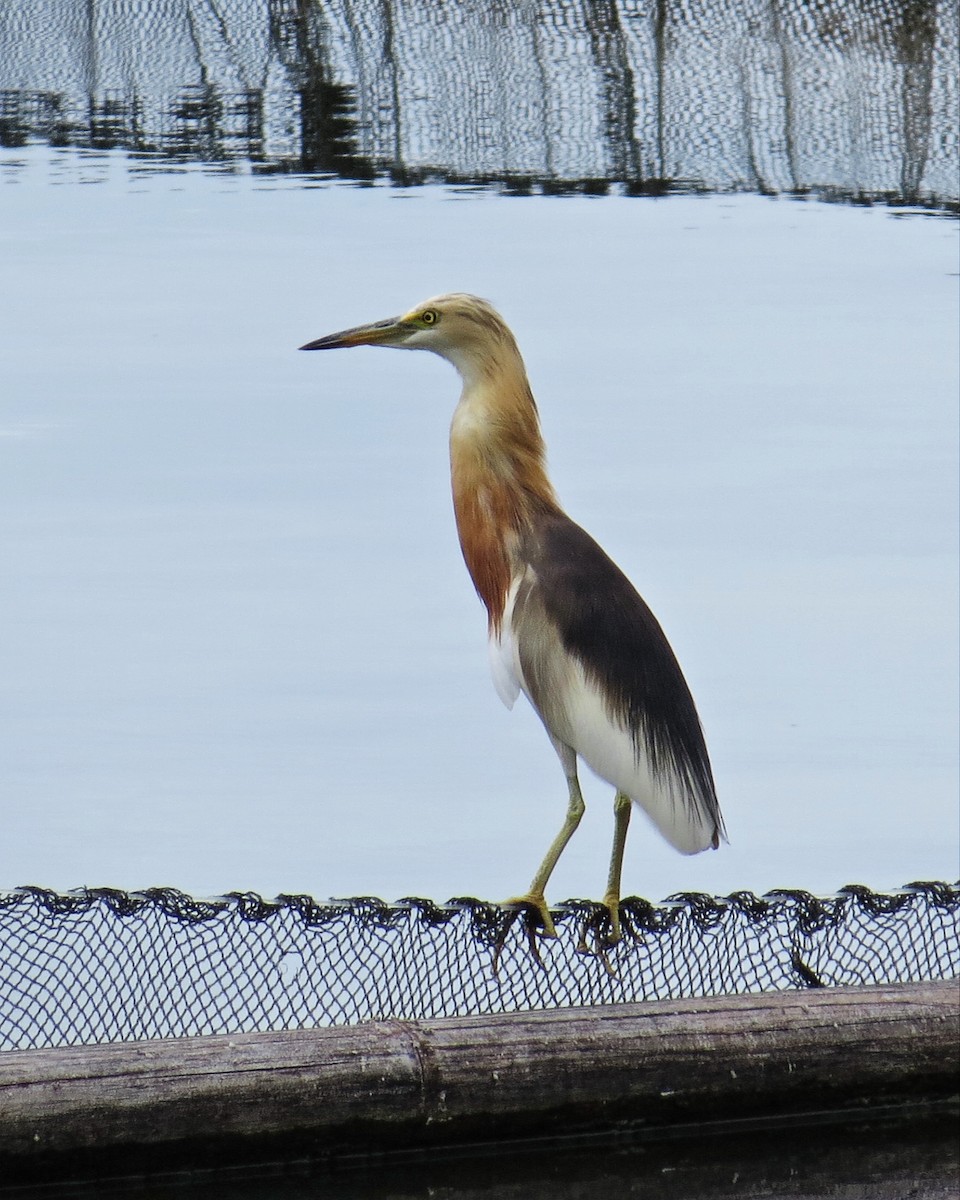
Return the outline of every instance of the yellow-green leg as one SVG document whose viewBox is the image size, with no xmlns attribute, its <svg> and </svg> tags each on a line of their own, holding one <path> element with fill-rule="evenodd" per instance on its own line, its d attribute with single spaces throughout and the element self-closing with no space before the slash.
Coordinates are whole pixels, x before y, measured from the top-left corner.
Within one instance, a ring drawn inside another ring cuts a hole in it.
<svg viewBox="0 0 960 1200">
<path fill-rule="evenodd" d="M 632 800 L 623 793 L 617 791 L 614 804 L 615 830 L 607 886 L 603 902 L 609 911 L 611 918 L 611 933 L 608 944 L 614 945 L 620 940 L 621 934 L 619 911 L 621 886 L 622 863 L 626 839 L 632 808 Z"/>
<path fill-rule="evenodd" d="M 545 889 L 551 875 L 564 849 L 581 821 L 585 808 L 576 771 L 576 757 L 574 751 L 560 743 L 554 742 L 563 763 L 568 785 L 568 807 L 563 826 L 551 844 L 526 894 L 509 899 L 505 904 L 529 904 L 534 906 L 540 914 L 545 936 L 556 937 L 556 930 L 545 899 Z"/>
</svg>

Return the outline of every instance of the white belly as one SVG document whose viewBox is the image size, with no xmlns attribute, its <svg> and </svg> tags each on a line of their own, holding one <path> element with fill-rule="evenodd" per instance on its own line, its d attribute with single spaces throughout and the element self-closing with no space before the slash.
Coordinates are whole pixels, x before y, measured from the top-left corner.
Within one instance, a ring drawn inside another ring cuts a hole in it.
<svg viewBox="0 0 960 1200">
<path fill-rule="evenodd" d="M 638 753 L 632 733 L 611 717 L 596 686 L 588 680 L 580 664 L 562 650 L 558 640 L 552 651 L 553 663 L 561 669 L 552 671 L 549 702 L 552 719 L 548 720 L 534 700 L 523 676 L 513 619 L 513 609 L 521 579 L 517 577 L 509 593 L 500 634 L 491 636 L 489 645 L 491 670 L 496 691 L 509 709 L 522 689 L 553 737 L 571 747 L 594 772 L 629 797 L 645 812 L 665 839 L 681 853 L 694 854 L 712 847 L 717 825 L 696 800 L 688 780 L 668 764 L 655 773 L 645 753 Z"/>
<path fill-rule="evenodd" d="M 571 673 L 564 704 L 569 724 L 569 743 L 585 763 L 599 776 L 628 796 L 643 809 L 667 841 L 682 853 L 691 854 L 708 849 L 713 843 L 715 828 L 714 822 L 700 814 L 690 795 L 689 785 L 674 769 L 665 767 L 655 775 L 646 754 L 637 754 L 633 736 L 610 717 L 598 692 L 585 677 L 578 664 Z"/>
</svg>

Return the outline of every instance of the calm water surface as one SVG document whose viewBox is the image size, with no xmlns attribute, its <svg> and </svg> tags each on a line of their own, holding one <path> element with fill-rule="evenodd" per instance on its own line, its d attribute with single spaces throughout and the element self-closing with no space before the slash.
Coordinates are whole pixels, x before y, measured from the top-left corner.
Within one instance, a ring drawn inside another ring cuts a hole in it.
<svg viewBox="0 0 960 1200">
<path fill-rule="evenodd" d="M 662 621 L 690 680 L 706 728 L 732 842 L 718 853 L 682 860 L 639 823 L 628 849 L 625 888 L 656 900 L 674 891 L 879 886 L 955 875 L 957 232 L 956 52 L 958 11 L 951 3 L 804 10 L 760 0 L 754 5 L 467 5 L 232 3 L 214 9 L 49 0 L 0 10 L 0 333 L 5 351 L 0 414 L 1 795 L 6 803 L 0 884 L 175 886 L 188 891 L 501 897 L 524 885 L 563 814 L 565 784 L 535 715 L 502 710 L 487 679 L 483 614 L 459 559 L 446 478 L 446 430 L 459 382 L 440 360 L 373 352 L 299 356 L 301 342 L 448 290 L 473 290 L 500 305 L 527 358 L 561 499 L 632 576 Z M 588 816 L 557 872 L 552 896 L 598 894 L 611 831 L 609 789 L 587 781 Z"/>
<path fill-rule="evenodd" d="M 619 1200 L 631 1196 L 673 1200 L 833 1200 L 838 1196 L 858 1200 L 954 1200 L 958 1166 L 954 1118 L 929 1114 L 912 1122 L 861 1127 L 821 1125 L 748 1134 L 728 1131 L 685 1139 L 630 1141 L 626 1136 L 604 1145 L 585 1146 L 574 1142 L 515 1150 L 503 1145 L 482 1156 L 454 1155 L 427 1161 L 398 1161 L 388 1167 L 345 1167 L 332 1171 L 305 1162 L 208 1172 L 150 1181 L 127 1178 L 113 1183 L 68 1186 L 58 1191 L 58 1200 L 114 1200 L 118 1197 L 158 1200 L 516 1200 Z M 15 1189 L 9 1200 L 41 1200 L 50 1190 Z"/>
<path fill-rule="evenodd" d="M 677 890 L 833 889 L 852 880 L 880 887 L 955 874 L 956 225 L 941 218 L 755 196 L 515 198 L 443 188 L 316 186 L 206 171 L 137 175 L 122 157 L 36 147 L 0 151 L 5 362 L 0 477 L 4 588 L 2 793 L 8 804 L 0 861 L 3 884 L 177 886 L 188 890 L 505 896 L 526 880 L 560 818 L 566 793 L 553 753 L 532 711 L 502 709 L 487 676 L 483 613 L 460 561 L 447 487 L 446 432 L 459 381 L 440 359 L 370 350 L 324 356 L 296 354 L 302 341 L 456 287 L 493 297 L 517 332 L 540 404 L 554 478 L 564 503 L 631 575 L 662 620 L 690 679 L 708 735 L 732 842 L 717 853 L 684 860 L 638 824 L 627 850 L 626 888 L 657 899 Z M 597 893 L 612 824 L 607 786 L 587 780 L 588 816 L 557 873 L 553 896 Z"/>
<path fill-rule="evenodd" d="M 552 749 L 530 709 L 503 710 L 487 678 L 483 613 L 460 560 L 448 494 L 446 432 L 459 382 L 439 359 L 375 352 L 297 355 L 301 342 L 453 289 L 490 296 L 515 330 L 531 371 L 560 498 L 630 574 L 659 616 L 682 662 L 705 724 L 731 840 L 718 853 L 681 859 L 638 821 L 627 849 L 624 888 L 656 900 L 673 892 L 897 884 L 956 876 L 957 308 L 957 6 L 953 3 L 844 5 L 576 3 L 466 6 L 238 0 L 214 6 L 45 1 L 0 6 L 0 784 L 0 886 L 174 885 L 187 891 L 504 897 L 525 885 L 561 818 L 566 792 Z M 383 1177 L 252 1179 L 197 1184 L 204 1196 L 290 1200 L 304 1196 L 697 1196 L 792 1195 L 949 1196 L 956 1163 L 948 1133 L 798 1135 L 774 1141 L 490 1160 L 484 1167 L 429 1164 Z M 587 814 L 550 887 L 552 898 L 600 893 L 612 826 L 609 788 L 586 779 Z"/>
</svg>

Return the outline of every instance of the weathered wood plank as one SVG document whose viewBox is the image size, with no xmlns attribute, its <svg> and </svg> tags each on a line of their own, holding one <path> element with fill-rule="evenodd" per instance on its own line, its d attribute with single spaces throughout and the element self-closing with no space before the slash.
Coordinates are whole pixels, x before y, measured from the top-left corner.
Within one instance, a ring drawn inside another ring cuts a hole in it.
<svg viewBox="0 0 960 1200">
<path fill-rule="evenodd" d="M 413 1022 L 387 1021 L 347 1027 L 0 1053 L 0 1166 L 44 1155 L 154 1147 L 174 1164 L 180 1147 L 292 1137 L 313 1152 L 329 1153 L 591 1129 L 634 1122 L 655 1123 L 791 1113 L 818 1108 L 936 1099 L 956 1092 L 960 1016 L 956 984 L 927 983 L 699 999 Z"/>
</svg>

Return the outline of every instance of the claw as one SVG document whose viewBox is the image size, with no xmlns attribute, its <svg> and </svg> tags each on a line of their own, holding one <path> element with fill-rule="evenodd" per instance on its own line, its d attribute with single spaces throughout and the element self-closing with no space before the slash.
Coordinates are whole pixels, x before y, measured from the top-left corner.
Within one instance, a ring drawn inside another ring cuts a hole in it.
<svg viewBox="0 0 960 1200">
<path fill-rule="evenodd" d="M 516 906 L 528 909 L 533 908 L 537 913 L 543 936 L 554 938 L 558 936 L 551 914 L 543 894 L 529 893 L 518 897 L 511 898 L 503 902 L 504 906 Z"/>
<path fill-rule="evenodd" d="M 494 977 L 498 975 L 500 959 L 509 932 L 517 921 L 522 919 L 524 930 L 531 956 L 540 968 L 544 967 L 537 944 L 537 934 L 539 929 L 541 936 L 557 938 L 557 932 L 543 896 L 524 895 L 504 901 L 502 906 L 514 909 L 507 918 L 494 949 L 493 970 Z"/>
<path fill-rule="evenodd" d="M 619 896 L 608 892 L 600 906 L 595 907 L 583 924 L 577 948 L 577 953 L 598 959 L 607 973 L 613 978 L 620 978 L 609 958 L 609 952 L 622 941 L 623 932 L 633 933 L 626 913 L 621 919 Z"/>
</svg>

